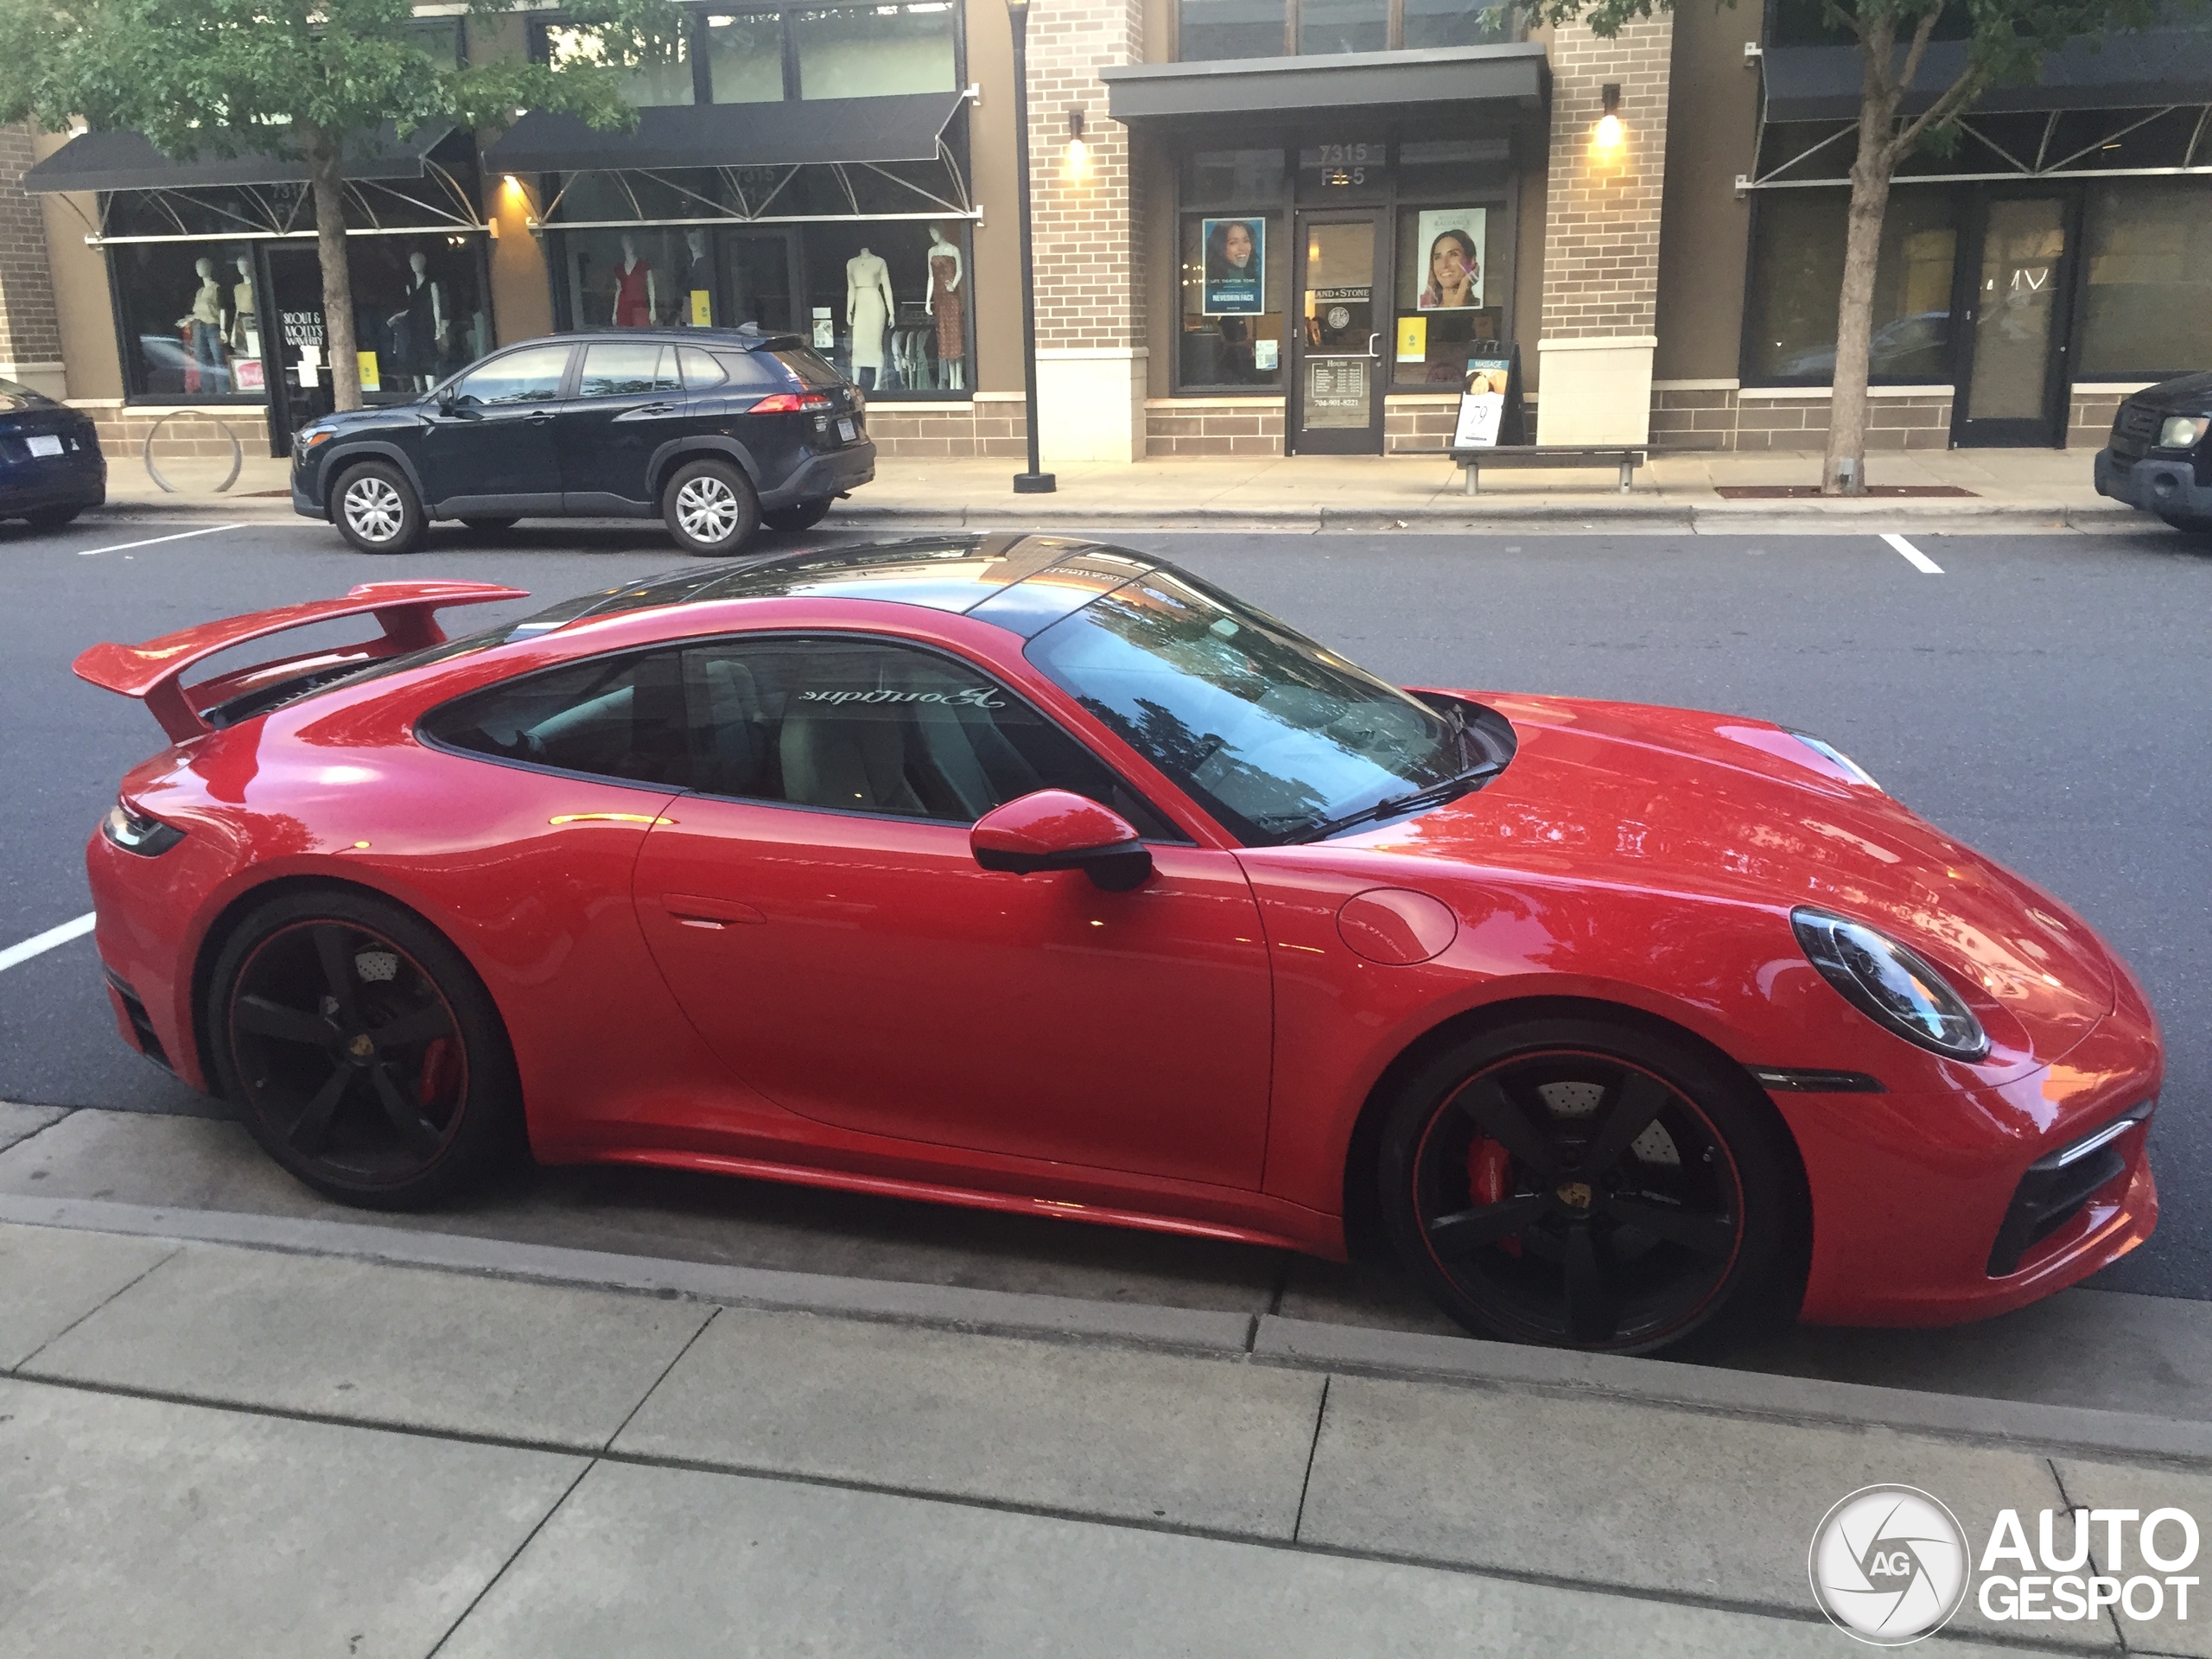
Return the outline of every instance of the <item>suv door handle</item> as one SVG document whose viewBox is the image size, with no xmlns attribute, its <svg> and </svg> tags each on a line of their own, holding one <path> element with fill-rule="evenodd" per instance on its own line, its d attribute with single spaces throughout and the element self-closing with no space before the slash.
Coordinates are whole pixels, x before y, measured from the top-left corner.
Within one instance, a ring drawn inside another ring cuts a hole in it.
<svg viewBox="0 0 2212 1659">
<path fill-rule="evenodd" d="M 548 423 L 555 419 L 555 415 L 550 411 L 541 410 L 534 411 L 524 418 L 526 423 L 534 425 L 541 425 Z"/>
<path fill-rule="evenodd" d="M 664 403 L 641 406 L 625 410 L 614 417 L 618 421 L 667 416 L 677 412 L 677 405 Z"/>
</svg>

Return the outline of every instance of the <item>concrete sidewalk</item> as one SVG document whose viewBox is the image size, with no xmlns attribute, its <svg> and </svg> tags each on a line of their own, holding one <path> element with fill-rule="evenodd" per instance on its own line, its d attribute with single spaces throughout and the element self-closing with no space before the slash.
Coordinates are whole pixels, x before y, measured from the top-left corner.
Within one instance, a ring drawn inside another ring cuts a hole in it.
<svg viewBox="0 0 2212 1659">
<path fill-rule="evenodd" d="M 563 1282 L 532 1282 L 526 1255 L 460 1269 L 364 1259 L 308 1222 L 248 1248 L 160 1237 L 158 1216 L 83 1205 L 42 1225 L 0 1225 L 0 1649 L 47 1659 L 150 1650 L 178 1655 L 1064 1654 L 1837 1655 L 1859 1649 L 1819 1618 L 1806 1586 L 1806 1548 L 1828 1506 L 1868 1483 L 1909 1482 L 1944 1499 L 1978 1550 L 1998 1511 L 2115 1506 L 2212 1515 L 2212 1432 L 2155 1419 L 1739 1379 L 1717 1391 L 1696 1369 L 1403 1336 L 1310 1343 L 1296 1321 L 1142 1311 L 969 1291 L 854 1313 L 752 1307 L 706 1281 L 653 1293 L 621 1258 L 569 1262 Z M 1975 1637 L 2056 1652 L 2212 1653 L 2205 1617 L 2022 1626 L 1988 1620 L 1972 1598 L 1931 1651 L 1970 1652 Z"/>
<path fill-rule="evenodd" d="M 1285 457 L 1162 459 L 1124 465 L 1084 463 L 1058 467 L 1056 494 L 1014 497 L 1010 486 L 1016 463 L 1002 458 L 883 459 L 874 481 L 837 506 L 829 526 L 1251 527 L 1297 530 L 1623 529 L 1757 532 L 2134 530 L 2166 533 L 2155 518 L 2094 494 L 2088 451 L 1975 449 L 1881 453 L 1869 458 L 1869 480 L 1877 486 L 1955 487 L 1971 494 L 1857 500 L 1724 499 L 1719 489 L 1816 484 L 1817 454 L 1657 451 L 1628 495 L 1617 492 L 1612 471 L 1489 474 L 1478 497 L 1463 495 L 1459 474 L 1445 457 Z M 148 517 L 181 512 L 255 521 L 293 522 L 286 461 L 251 456 L 228 492 L 215 493 L 230 462 L 161 461 L 176 493 L 162 493 L 135 455 L 111 457 L 109 517 Z"/>
</svg>

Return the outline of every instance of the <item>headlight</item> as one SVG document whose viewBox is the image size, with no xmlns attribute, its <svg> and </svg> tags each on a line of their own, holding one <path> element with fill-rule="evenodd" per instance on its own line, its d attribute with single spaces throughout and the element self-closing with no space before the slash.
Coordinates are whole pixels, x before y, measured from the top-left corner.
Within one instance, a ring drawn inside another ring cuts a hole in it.
<svg viewBox="0 0 2212 1659">
<path fill-rule="evenodd" d="M 1878 1023 L 1914 1044 L 1951 1058 L 1974 1062 L 1986 1056 L 1989 1043 L 1975 1016 L 1939 974 L 1910 950 L 1869 926 L 1819 910 L 1802 906 L 1791 912 L 1791 923 L 1798 942 L 1813 965 L 1850 1002 Z"/>
<path fill-rule="evenodd" d="M 2160 429 L 2157 447 L 2169 448 L 2188 448 L 2193 447 L 2212 427 L 2212 416 L 2184 416 L 2165 417 Z"/>
<path fill-rule="evenodd" d="M 318 447 L 335 435 L 334 429 L 309 429 L 300 434 L 300 446 L 302 453 Z"/>
<path fill-rule="evenodd" d="M 1880 791 L 1882 787 L 1864 768 L 1831 744 L 1821 739 L 1802 732 L 1791 731 L 1789 734 L 1844 771 L 1856 782 Z"/>
<path fill-rule="evenodd" d="M 127 851 L 150 857 L 168 851 L 184 839 L 184 831 L 160 820 L 135 812 L 120 801 L 107 814 L 102 823 L 102 832 L 111 842 Z"/>
</svg>

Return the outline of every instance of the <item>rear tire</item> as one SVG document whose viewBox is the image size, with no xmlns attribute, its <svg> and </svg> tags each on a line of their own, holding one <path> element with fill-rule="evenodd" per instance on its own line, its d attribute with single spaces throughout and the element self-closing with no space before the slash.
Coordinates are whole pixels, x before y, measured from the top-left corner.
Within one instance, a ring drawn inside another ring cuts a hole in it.
<svg viewBox="0 0 2212 1659">
<path fill-rule="evenodd" d="M 762 509 L 761 521 L 769 529 L 781 532 L 798 532 L 810 529 L 828 516 L 832 505 L 830 499 L 826 498 L 804 501 L 781 507 Z"/>
<path fill-rule="evenodd" d="M 333 520 L 342 535 L 359 552 L 380 555 L 404 554 L 414 550 L 423 537 L 426 518 L 420 500 L 404 473 L 386 462 L 372 461 L 351 467 L 339 478 L 333 505 Z"/>
<path fill-rule="evenodd" d="M 251 1133 L 276 1161 L 317 1192 L 361 1207 L 400 1211 L 429 1206 L 467 1185 L 523 1147 L 520 1086 L 505 1032 L 488 992 L 458 950 L 419 918 L 372 894 L 328 890 L 281 896 L 252 912 L 226 942 L 215 963 L 207 1023 L 217 1081 Z"/>
<path fill-rule="evenodd" d="M 488 516 L 464 517 L 460 521 L 469 531 L 480 535 L 495 535 L 512 530 L 519 521 L 519 515 L 506 516 Z"/>
<path fill-rule="evenodd" d="M 664 521 L 677 543 L 688 552 L 710 556 L 729 556 L 741 552 L 758 530 L 761 518 L 757 497 L 747 476 L 733 463 L 717 459 L 705 459 L 680 465 L 666 481 L 662 496 Z"/>
<path fill-rule="evenodd" d="M 76 519 L 83 509 L 78 506 L 41 508 L 26 514 L 26 519 L 33 529 L 43 531 L 57 531 L 66 527 Z"/>
<path fill-rule="evenodd" d="M 1445 1312 L 1477 1336 L 1598 1352 L 1644 1354 L 1726 1325 L 1790 1318 L 1782 1306 L 1802 1262 L 1806 1217 L 1786 1127 L 1748 1079 L 1682 1039 L 1624 1022 L 1545 1017 L 1471 1035 L 1430 1061 L 1405 1086 L 1386 1116 L 1376 1161 L 1381 1216 L 1399 1260 Z"/>
</svg>

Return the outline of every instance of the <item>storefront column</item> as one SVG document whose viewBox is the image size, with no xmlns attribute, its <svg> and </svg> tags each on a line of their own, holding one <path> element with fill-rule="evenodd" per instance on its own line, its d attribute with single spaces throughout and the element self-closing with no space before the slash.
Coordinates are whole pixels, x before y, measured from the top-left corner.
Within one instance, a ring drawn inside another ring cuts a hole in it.
<svg viewBox="0 0 2212 1659">
<path fill-rule="evenodd" d="M 1649 433 L 1673 18 L 1663 13 L 1627 24 L 1613 40 L 1599 37 L 1580 26 L 1563 26 L 1551 45 L 1552 99 L 1539 378 L 1538 439 L 1548 444 L 1643 443 Z M 1619 89 L 1609 123 L 1605 88 Z"/>
<path fill-rule="evenodd" d="M 23 191 L 22 177 L 35 159 L 34 134 L 28 124 L 0 128 L 0 376 L 59 399 L 66 395 L 60 330 L 41 205 Z"/>
<path fill-rule="evenodd" d="M 1142 0 L 1074 5 L 1065 0 L 1033 0 L 1027 42 L 1038 336 L 1039 444 L 1043 463 L 1141 459 L 1145 450 L 1146 359 L 1141 217 L 1125 126 L 1107 118 L 1107 92 L 1096 68 L 1141 60 Z M 1071 147 L 1071 111 L 1083 111 L 1079 152 Z"/>
</svg>

